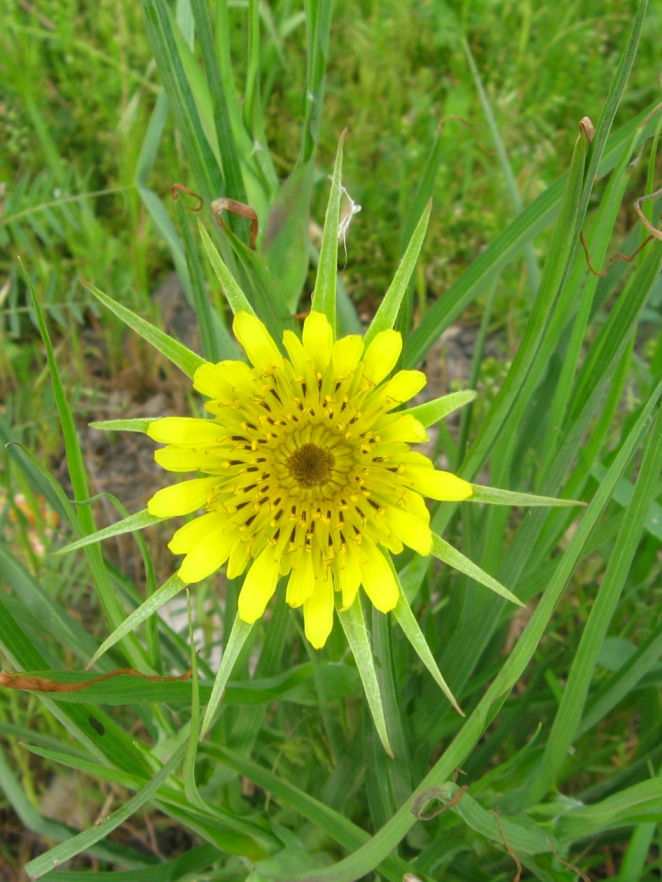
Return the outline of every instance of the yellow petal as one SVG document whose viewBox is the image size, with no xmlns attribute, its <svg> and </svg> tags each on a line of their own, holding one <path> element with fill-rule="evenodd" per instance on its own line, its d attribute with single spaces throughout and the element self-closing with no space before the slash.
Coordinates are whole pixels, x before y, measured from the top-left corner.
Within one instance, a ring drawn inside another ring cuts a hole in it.
<svg viewBox="0 0 662 882">
<path fill-rule="evenodd" d="M 227 519 L 224 515 L 212 512 L 196 518 L 177 530 L 168 544 L 168 548 L 176 555 L 189 553 L 199 542 L 207 538 L 214 532 L 219 532 L 228 524 Z"/>
<path fill-rule="evenodd" d="M 154 460 L 163 468 L 172 472 L 188 472 L 195 471 L 220 470 L 222 463 L 228 459 L 228 450 L 220 447 L 206 448 L 199 450 L 187 449 L 176 446 L 168 446 L 154 451 Z"/>
<path fill-rule="evenodd" d="M 218 570 L 227 559 L 233 546 L 238 540 L 238 532 L 224 534 L 219 531 L 213 535 L 209 535 L 198 542 L 186 556 L 179 570 L 179 575 L 184 583 L 194 583 L 202 580 Z"/>
<path fill-rule="evenodd" d="M 410 487 L 423 495 L 436 500 L 445 501 L 461 501 L 469 498 L 473 493 L 471 484 L 451 473 L 438 470 L 420 469 L 413 467 L 407 467 L 401 479 L 407 483 Z"/>
<path fill-rule="evenodd" d="M 196 370 L 193 383 L 195 389 L 202 394 L 216 400 L 231 402 L 236 398 L 237 391 L 249 394 L 254 393 L 253 375 L 249 366 L 245 362 L 230 360 L 226 360 L 216 364 L 208 363 L 203 364 Z"/>
<path fill-rule="evenodd" d="M 426 385 L 427 379 L 424 373 L 417 371 L 404 370 L 398 372 L 387 384 L 384 390 L 385 395 L 397 403 L 403 403 L 409 400 L 417 394 Z"/>
<path fill-rule="evenodd" d="M 349 376 L 355 370 L 363 352 L 364 347 L 363 340 L 360 335 L 348 335 L 339 340 L 334 344 L 332 352 L 332 358 L 336 375 L 337 377 L 342 378 Z"/>
<path fill-rule="evenodd" d="M 382 427 L 377 425 L 375 432 L 382 443 L 395 442 L 420 443 L 429 440 L 427 433 L 424 427 L 420 422 L 410 415 L 404 415 Z"/>
<path fill-rule="evenodd" d="M 254 561 L 245 580 L 238 599 L 238 612 L 242 621 L 251 624 L 261 617 L 268 603 L 275 591 L 278 579 L 279 560 L 274 559 L 274 550 L 271 545 L 267 545 L 260 555 Z"/>
<path fill-rule="evenodd" d="M 372 603 L 380 612 L 386 613 L 395 607 L 399 598 L 399 589 L 390 567 L 381 551 L 372 542 L 364 540 L 361 545 L 361 549 L 365 556 L 365 561 L 361 563 L 361 573 L 363 587 Z"/>
<path fill-rule="evenodd" d="M 305 377 L 307 369 L 307 359 L 306 352 L 300 340 L 294 332 L 287 330 L 283 332 L 283 343 L 290 360 L 298 375 Z"/>
<path fill-rule="evenodd" d="M 173 444 L 180 447 L 192 448 L 209 446 L 219 442 L 222 438 L 228 434 L 226 429 L 215 420 L 180 417 L 167 417 L 151 423 L 148 428 L 147 433 L 152 439 L 160 443 Z"/>
<path fill-rule="evenodd" d="M 333 330 L 325 315 L 319 312 L 311 312 L 305 320 L 303 330 L 303 344 L 308 357 L 316 372 L 324 374 L 329 363 L 333 347 Z"/>
<path fill-rule="evenodd" d="M 242 574 L 245 569 L 249 559 L 249 547 L 248 542 L 242 540 L 236 543 L 230 555 L 227 570 L 227 577 L 230 579 L 235 578 Z"/>
<path fill-rule="evenodd" d="M 393 532 L 402 542 L 422 555 L 427 557 L 432 551 L 432 534 L 427 524 L 414 515 L 402 509 L 388 506 L 384 514 L 386 522 Z"/>
<path fill-rule="evenodd" d="M 314 587 L 314 578 L 312 560 L 312 552 L 303 550 L 297 556 L 288 582 L 286 596 L 286 601 L 289 606 L 296 608 L 300 606 L 309 598 L 313 591 Z"/>
<path fill-rule="evenodd" d="M 402 501 L 406 510 L 428 525 L 430 521 L 430 513 L 426 505 L 424 500 L 420 494 L 408 488 L 402 488 Z"/>
<path fill-rule="evenodd" d="M 235 335 L 243 347 L 251 363 L 261 371 L 270 371 L 282 364 L 282 357 L 276 344 L 263 323 L 256 317 L 245 312 L 239 312 L 234 316 L 233 328 Z"/>
<path fill-rule="evenodd" d="M 163 518 L 188 514 L 201 508 L 205 507 L 211 494 L 220 481 L 218 477 L 196 479 L 169 486 L 159 491 L 149 500 L 147 507 L 150 514 Z"/>
<path fill-rule="evenodd" d="M 363 376 L 376 386 L 394 369 L 402 350 L 402 339 L 401 334 L 393 330 L 386 330 L 377 334 L 368 347 L 363 360 L 364 365 Z"/>
<path fill-rule="evenodd" d="M 348 542 L 345 551 L 340 553 L 338 557 L 338 562 L 339 582 L 342 595 L 342 607 L 343 611 L 347 610 L 352 605 L 361 582 L 361 569 L 358 555 L 355 549 L 355 543 Z"/>
<path fill-rule="evenodd" d="M 303 608 L 305 632 L 307 639 L 316 650 L 322 648 L 325 644 L 333 626 L 334 598 L 334 590 L 332 577 L 330 571 L 325 578 L 315 579 L 313 593 L 304 603 Z"/>
</svg>

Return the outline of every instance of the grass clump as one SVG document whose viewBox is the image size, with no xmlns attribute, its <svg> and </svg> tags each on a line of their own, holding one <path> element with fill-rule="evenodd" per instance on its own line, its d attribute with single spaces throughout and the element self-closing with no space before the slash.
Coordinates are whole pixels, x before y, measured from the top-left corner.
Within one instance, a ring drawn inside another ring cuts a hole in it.
<svg viewBox="0 0 662 882">
<path fill-rule="evenodd" d="M 3 11 L 4 212 L 0 229 L 5 279 L 0 290 L 3 467 L 0 495 L 0 642 L 5 670 L 0 701 L 0 781 L 9 831 L 21 825 L 36 838 L 2 842 L 0 857 L 9 878 L 86 879 L 89 870 L 128 870 L 133 878 L 288 879 L 513 879 L 615 878 L 650 882 L 659 875 L 657 827 L 660 802 L 660 496 L 662 362 L 658 240 L 599 279 L 590 272 L 578 236 L 583 229 L 592 263 L 601 269 L 616 250 L 630 256 L 645 239 L 630 203 L 657 187 L 659 5 L 626 16 L 619 4 L 343 4 L 237 4 L 145 0 L 142 11 L 122 2 L 90 12 L 58 2 L 8 5 Z M 188 382 L 204 359 L 236 360 L 229 311 L 254 311 L 276 339 L 312 304 L 343 333 L 361 333 L 381 305 L 405 342 L 398 369 L 425 368 L 435 394 L 478 388 L 462 415 L 433 426 L 425 454 L 469 483 L 507 489 L 502 506 L 445 502 L 430 511 L 438 548 L 457 571 L 405 550 L 393 560 L 412 618 L 358 607 L 353 620 L 333 627 L 320 653 L 310 646 L 281 589 L 262 620 L 247 630 L 235 624 L 242 579 L 212 575 L 155 614 L 162 582 L 174 596 L 178 587 L 158 522 L 143 538 L 116 524 L 130 500 L 133 527 L 147 522 L 139 510 L 160 485 L 141 432 L 161 415 L 204 414 Z M 338 135 L 347 126 L 344 165 L 332 188 L 337 213 L 341 182 L 361 209 L 338 244 L 333 210 L 322 234 Z M 249 203 L 260 220 L 257 249 L 249 248 L 247 221 L 224 211 L 222 229 L 210 203 L 221 196 Z M 51 808 L 61 780 L 73 781 L 82 813 Z M 520 508 L 525 494 L 581 500 L 586 507 Z M 175 181 L 201 195 L 200 225 L 191 223 L 197 199 L 169 196 Z M 522 609 L 487 591 L 485 577 L 515 593 Z M 420 220 L 431 197 L 434 205 L 418 264 Z M 439 695 L 438 670 L 467 718 Z M 151 295 L 173 266 L 180 282 Z M 386 294 L 402 255 L 407 277 Z M 88 422 L 111 421 L 108 441 Z M 100 526 L 108 529 L 103 547 L 89 539 Z M 53 555 L 73 541 L 76 554 Z"/>
</svg>

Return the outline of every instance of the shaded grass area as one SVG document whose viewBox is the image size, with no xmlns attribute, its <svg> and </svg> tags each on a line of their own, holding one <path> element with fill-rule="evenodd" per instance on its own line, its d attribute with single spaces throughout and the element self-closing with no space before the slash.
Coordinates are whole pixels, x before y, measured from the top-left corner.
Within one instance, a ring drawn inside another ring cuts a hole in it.
<svg viewBox="0 0 662 882">
<path fill-rule="evenodd" d="M 343 181 L 362 210 L 351 222 L 342 277 L 362 318 L 373 315 L 401 254 L 409 211 L 441 118 L 459 114 L 475 126 L 476 137 L 455 121 L 444 129 L 432 220 L 416 279 L 416 321 L 515 215 L 460 41 L 465 35 L 476 60 L 525 205 L 568 169 L 579 117 L 597 118 L 633 16 L 626 4 L 338 3 L 334 15 L 324 116 L 312 216 L 321 225 L 337 135 L 348 126 Z M 1 416 L 32 450 L 59 466 L 62 442 L 51 385 L 14 257 L 22 255 L 47 308 L 66 387 L 79 424 L 133 407 L 181 413 L 198 406 L 171 368 L 94 305 L 77 279 L 86 277 L 141 314 L 161 322 L 151 293 L 171 268 L 170 257 L 134 188 L 136 163 L 159 85 L 138 6 L 103 3 L 93 15 L 72 2 L 4 7 L 1 179 L 6 180 L 2 267 Z M 287 871 L 340 859 L 362 843 L 357 827 L 376 834 L 460 730 L 405 644 L 375 619 L 373 632 L 397 686 L 406 760 L 391 768 L 379 747 L 353 681 L 326 666 L 346 667 L 345 643 L 336 628 L 323 658 L 331 721 L 316 708 L 321 694 L 311 688 L 279 704 L 266 692 L 259 714 L 231 706 L 198 762 L 198 779 L 206 799 L 248 824 L 256 820 L 272 838 L 265 844 L 252 826 L 230 835 L 216 816 L 215 841 L 221 852 L 264 857 L 284 847 Z M 521 793 L 544 778 L 546 742 L 565 743 L 551 731 L 573 670 L 581 638 L 617 539 L 642 460 L 633 441 L 633 459 L 622 466 L 624 486 L 607 502 L 532 664 L 500 707 L 463 767 L 474 800 L 527 828 L 535 822 L 560 837 L 571 797 L 593 803 L 652 780 L 659 766 L 662 719 L 659 699 L 660 539 L 654 519 L 635 540 L 636 557 L 598 657 L 585 718 L 593 721 L 555 771 L 562 796 L 543 790 L 531 804 Z M 503 550 L 525 535 L 521 514 L 473 512 L 447 518 L 451 535 L 490 572 L 511 572 L 529 605 L 520 616 L 487 606 L 468 579 L 434 571 L 421 582 L 416 611 L 435 653 L 453 672 L 463 707 L 474 710 L 533 615 L 534 601 L 573 542 L 577 523 L 554 517 L 527 535 L 537 551 L 522 573 Z M 171 708 L 159 715 L 140 705 L 56 718 L 37 701 L 8 693 L 0 706 L 0 729 L 10 747 L 15 811 L 23 791 L 26 826 L 49 784 L 56 757 L 27 755 L 17 738 L 46 751 L 76 751 L 78 802 L 91 807 L 81 824 L 92 825 L 105 805 L 121 805 L 146 782 L 145 759 L 126 733 L 148 746 L 172 736 L 185 718 Z M 25 612 L 31 572 L 48 588 L 48 598 L 101 641 L 107 628 L 83 558 L 58 561 L 42 553 L 61 544 L 67 519 L 53 520 L 28 476 L 5 452 L 1 524 L 6 546 L 28 569 L 13 578 L 8 610 L 53 668 L 81 668 L 87 653 L 79 631 L 63 650 L 47 606 Z M 618 361 L 608 396 L 584 426 L 598 440 L 587 465 L 578 447 L 568 463 L 573 493 L 590 500 L 623 447 L 660 373 L 659 293 L 654 287 L 635 346 L 604 355 L 599 370 Z M 629 843 L 626 879 L 658 879 L 657 801 L 638 802 L 631 791 L 614 828 L 586 820 L 589 838 L 567 834 L 573 854 L 526 854 L 528 878 L 574 879 L 563 858 L 579 863 L 594 879 L 615 877 Z M 305 37 L 299 9 L 282 2 L 263 18 L 263 92 L 267 131 L 279 177 L 296 161 L 300 133 Z M 483 815 L 473 816 L 450 811 L 412 828 L 398 850 L 422 878 L 512 879 L 514 866 L 496 830 L 486 839 Z M 519 259 L 463 313 L 460 322 L 477 330 L 487 302 L 492 310 L 484 331 L 499 341 L 500 357 L 477 358 L 473 375 L 483 393 L 465 430 L 468 444 L 492 416 L 531 315 L 530 270 Z M 506 486 L 537 487 L 557 451 L 548 413 L 563 414 L 556 386 L 567 350 L 558 326 L 549 368 L 541 364 L 516 430 L 490 448 L 492 473 Z M 157 809 L 120 828 L 109 841 L 118 848 L 78 859 L 81 866 L 145 867 L 211 840 L 205 825 L 181 824 L 182 806 L 164 797 Z M 650 7 L 633 75 L 614 121 L 617 128 L 658 98 L 660 6 Z M 219 621 L 228 629 L 238 586 L 203 585 L 194 593 L 194 617 L 203 647 L 201 664 L 214 666 Z M 294 622 L 277 609 L 282 635 L 265 637 L 258 672 L 263 679 L 309 659 Z M 180 137 L 168 128 L 148 183 L 165 200 L 174 180 L 194 186 Z M 125 611 L 134 608 L 143 579 L 139 557 L 128 544 L 109 554 L 111 579 Z M 599 285 L 578 356 L 604 343 L 600 333 L 624 286 L 612 277 Z M 625 197 L 612 222 L 617 242 L 635 225 L 629 205 L 655 175 L 647 160 L 621 173 Z M 88 763 L 114 739 L 113 764 L 125 748 L 124 778 L 92 786 Z M 180 620 L 172 629 L 160 624 L 165 670 L 184 671 L 189 664 Z M 435 450 L 456 469 L 463 463 L 462 425 L 440 430 Z M 240 85 L 247 38 L 246 9 L 230 8 L 230 32 Z M 594 392 L 589 361 L 567 404 L 566 428 Z M 594 220 L 608 185 L 600 183 L 591 199 L 588 225 L 603 230 L 594 245 L 604 257 L 611 244 L 611 228 Z M 32 843 L 0 852 L 10 879 L 43 846 Z M 246 878 L 246 863 L 226 856 L 214 878 Z M 469 672 L 458 658 L 474 638 L 481 663 Z M 535 241 L 534 258 L 542 267 L 551 236 L 547 230 Z M 253 661 L 247 648 L 236 676 L 247 680 Z M 84 750 L 66 733 L 77 726 L 88 740 Z M 39 832 L 51 843 L 63 833 L 45 825 Z M 385 878 L 402 877 L 403 866 L 385 866 Z M 76 194 L 119 189 L 83 200 Z M 202 855 L 203 870 L 217 857 Z"/>
</svg>

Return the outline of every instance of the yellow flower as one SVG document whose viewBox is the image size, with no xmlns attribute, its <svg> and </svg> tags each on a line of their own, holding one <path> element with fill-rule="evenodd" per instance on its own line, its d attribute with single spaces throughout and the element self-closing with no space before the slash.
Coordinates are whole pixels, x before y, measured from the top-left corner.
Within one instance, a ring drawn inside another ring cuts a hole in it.
<svg viewBox="0 0 662 882">
<path fill-rule="evenodd" d="M 263 614 L 281 576 L 289 576 L 285 598 L 290 607 L 303 607 L 306 636 L 315 648 L 323 647 L 332 628 L 336 591 L 341 609 L 350 608 L 361 585 L 376 608 L 385 614 L 396 606 L 400 591 L 385 554 L 403 551 L 403 544 L 426 556 L 432 548 L 429 513 L 422 497 L 455 502 L 471 497 L 472 485 L 449 473 L 436 470 L 429 459 L 409 447 L 428 438 L 424 427 L 411 415 L 396 409 L 423 389 L 426 379 L 422 372 L 404 370 L 387 379 L 397 363 L 402 347 L 401 335 L 390 329 L 377 334 L 366 349 L 361 336 L 348 336 L 334 342 L 332 328 L 323 313 L 312 312 L 304 323 L 303 342 L 291 331 L 283 332 L 285 358 L 261 321 L 247 312 L 238 312 L 232 326 L 253 367 L 237 360 L 203 364 L 194 375 L 194 388 L 210 399 L 205 406 L 215 419 L 165 418 L 149 424 L 148 435 L 167 446 L 155 452 L 156 462 L 171 472 L 199 472 L 205 475 L 158 491 L 148 504 L 149 513 L 162 518 L 207 510 L 175 533 L 169 545 L 174 554 L 186 554 L 178 574 L 185 583 L 199 582 L 226 563 L 231 579 L 249 569 L 238 600 L 238 616 L 249 625 Z"/>
</svg>

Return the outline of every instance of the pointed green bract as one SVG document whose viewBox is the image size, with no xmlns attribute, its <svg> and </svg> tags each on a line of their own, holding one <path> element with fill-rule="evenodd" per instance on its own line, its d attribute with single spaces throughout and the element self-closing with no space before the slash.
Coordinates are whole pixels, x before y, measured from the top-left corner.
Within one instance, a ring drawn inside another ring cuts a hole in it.
<svg viewBox="0 0 662 882">
<path fill-rule="evenodd" d="M 254 624 L 248 624 L 242 621 L 237 613 L 231 632 L 226 644 L 207 707 L 205 713 L 200 731 L 200 739 L 204 736 L 212 724 L 214 715 L 223 696 L 223 692 L 231 674 L 241 649 L 252 631 Z"/>
<path fill-rule="evenodd" d="M 412 416 L 420 422 L 426 428 L 433 425 L 446 416 L 458 409 L 472 402 L 476 398 L 477 394 L 474 390 L 466 390 L 443 396 L 421 405 L 406 410 L 407 414 Z"/>
<path fill-rule="evenodd" d="M 137 419 L 125 419 L 102 421 L 89 423 L 89 427 L 103 431 L 126 431 L 142 433 L 146 433 L 149 426 L 155 420 L 151 419 L 135 418 Z"/>
<path fill-rule="evenodd" d="M 400 597 L 396 606 L 393 611 L 394 616 L 418 656 L 430 673 L 446 697 L 458 713 L 464 717 L 464 714 L 440 671 L 424 635 L 409 605 L 399 580 L 396 570 L 391 561 L 391 567 L 399 586 L 400 592 Z"/>
<path fill-rule="evenodd" d="M 127 308 L 111 298 L 94 286 L 82 281 L 85 287 L 119 318 L 183 371 L 188 377 L 193 378 L 196 370 L 206 361 L 194 352 Z"/>
<path fill-rule="evenodd" d="M 340 204 L 342 191 L 341 187 L 344 135 L 344 131 L 340 138 L 336 156 L 329 200 L 326 214 L 315 288 L 312 300 L 312 310 L 326 314 L 335 336 L 336 330 L 336 290 Z"/>
<path fill-rule="evenodd" d="M 182 590 L 185 586 L 178 574 L 174 574 L 153 594 L 139 607 L 125 619 L 123 623 L 103 642 L 88 664 L 89 669 L 95 662 L 122 638 L 159 609 L 169 600 Z"/>
<path fill-rule="evenodd" d="M 376 730 L 384 749 L 389 756 L 393 758 L 393 751 L 389 740 L 383 706 L 374 664 L 373 654 L 362 611 L 360 595 L 358 593 L 351 607 L 347 611 L 338 610 L 339 619 L 357 665 Z"/>
<path fill-rule="evenodd" d="M 465 501 L 472 502 L 481 502 L 496 505 L 531 507 L 559 507 L 586 506 L 585 502 L 552 497 L 541 496 L 513 491 L 509 491 L 480 485 L 472 484 L 473 494 Z"/>
<path fill-rule="evenodd" d="M 233 313 L 244 311 L 254 315 L 254 310 L 241 288 L 224 262 L 215 245 L 201 221 L 198 219 L 198 227 L 204 248 L 230 307 Z"/>
<path fill-rule="evenodd" d="M 364 338 L 366 346 L 370 343 L 377 333 L 393 328 L 404 296 L 417 263 L 427 230 L 432 206 L 431 198 L 425 208 L 410 240 L 393 279 Z"/>
<path fill-rule="evenodd" d="M 447 542 L 437 535 L 433 533 L 433 543 L 432 554 L 455 569 L 478 582 L 504 598 L 519 606 L 525 606 L 518 598 L 491 576 L 484 571 Z"/>
<path fill-rule="evenodd" d="M 156 523 L 164 519 L 151 515 L 146 509 L 142 511 L 123 519 L 123 520 L 74 542 L 55 552 L 56 555 L 61 555 L 76 551 L 88 545 L 102 541 L 105 539 L 142 529 Z"/>
</svg>

